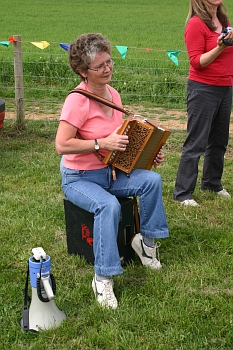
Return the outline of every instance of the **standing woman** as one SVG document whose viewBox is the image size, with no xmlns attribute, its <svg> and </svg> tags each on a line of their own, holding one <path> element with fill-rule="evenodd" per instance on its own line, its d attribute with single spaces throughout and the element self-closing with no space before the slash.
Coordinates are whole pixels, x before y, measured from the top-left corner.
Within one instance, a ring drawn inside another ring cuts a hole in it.
<svg viewBox="0 0 233 350">
<path fill-rule="evenodd" d="M 224 164 L 224 159 L 229 137 L 229 127 L 232 104 L 233 64 L 233 46 L 225 45 L 222 39 L 222 29 L 231 26 L 222 0 L 190 0 L 190 6 L 185 29 L 185 41 L 190 63 L 190 65 L 187 88 L 187 110 L 188 114 L 187 135 L 186 139 L 184 143 L 176 180 L 173 198 L 184 205 L 199 206 L 192 196 L 196 185 L 198 174 L 198 165 L 201 154 L 204 154 L 203 172 L 201 182 L 201 189 L 215 192 L 219 195 L 227 197 L 231 197 L 229 193 L 222 187 L 221 181 Z M 230 44 L 233 43 L 233 31 L 230 31 L 225 38 Z"/>
<path fill-rule="evenodd" d="M 97 300 L 102 306 L 115 309 L 118 303 L 113 290 L 113 283 L 111 276 L 121 274 L 122 270 L 117 243 L 118 228 L 121 215 L 121 207 L 117 198 L 132 196 L 139 198 L 140 212 L 140 234 L 136 234 L 132 241 L 132 246 L 141 260 L 142 264 L 154 270 L 159 270 L 162 266 L 157 257 L 157 245 L 153 240 L 157 238 L 165 238 L 169 236 L 168 228 L 162 198 L 162 183 L 160 175 L 154 171 L 136 169 L 131 172 L 129 177 L 120 170 L 116 169 L 116 181 L 112 175 L 111 166 L 106 165 L 97 158 L 93 151 L 98 150 L 105 156 L 108 150 L 114 150 L 124 152 L 129 142 L 127 135 L 121 135 L 117 133 L 122 124 L 123 113 L 80 94 L 74 93 L 68 95 L 64 103 L 56 136 L 56 149 L 59 154 L 64 155 L 61 162 L 62 188 L 65 195 L 72 203 L 89 212 L 94 214 L 93 242 L 94 262 L 94 277 L 92 283 L 92 287 Z M 109 40 L 97 33 L 88 33 L 80 36 L 69 47 L 69 60 L 71 68 L 81 79 L 78 88 L 91 92 L 116 104 L 121 105 L 121 99 L 119 93 L 109 85 L 112 77 L 113 63 L 111 56 L 111 46 Z M 162 153 L 157 156 L 155 167 L 163 161 L 164 157 Z M 82 137 L 77 137 L 77 131 Z"/>
</svg>

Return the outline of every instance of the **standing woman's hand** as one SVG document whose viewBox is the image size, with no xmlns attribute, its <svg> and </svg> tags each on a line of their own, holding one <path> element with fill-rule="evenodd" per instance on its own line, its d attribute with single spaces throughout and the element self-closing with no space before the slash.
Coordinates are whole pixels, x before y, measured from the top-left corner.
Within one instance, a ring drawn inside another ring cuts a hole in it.
<svg viewBox="0 0 233 350">
<path fill-rule="evenodd" d="M 224 37 L 224 41 L 225 40 L 232 43 L 233 45 L 233 30 L 232 30 Z M 221 34 L 217 41 L 219 47 L 222 47 L 227 48 L 225 47 L 230 46 L 225 44 L 224 45 L 222 34 Z"/>
<path fill-rule="evenodd" d="M 163 153 L 160 151 L 157 155 L 154 162 L 154 168 L 155 168 L 161 164 L 163 161 L 164 163 L 164 158 L 165 158 Z"/>
</svg>

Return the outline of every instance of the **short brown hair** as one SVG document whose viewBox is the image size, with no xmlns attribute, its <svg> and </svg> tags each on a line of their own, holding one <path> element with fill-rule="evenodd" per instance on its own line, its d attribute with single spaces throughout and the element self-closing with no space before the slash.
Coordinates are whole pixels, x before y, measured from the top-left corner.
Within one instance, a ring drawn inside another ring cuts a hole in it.
<svg viewBox="0 0 233 350">
<path fill-rule="evenodd" d="M 70 46 L 68 50 L 69 59 L 69 63 L 71 68 L 75 73 L 80 75 L 78 71 L 84 72 L 88 70 L 90 64 L 95 58 L 96 54 L 100 52 L 104 52 L 111 53 L 111 46 L 109 40 L 99 33 L 89 33 L 87 34 L 83 34 L 76 39 Z M 84 78 L 81 76 L 82 80 Z"/>
</svg>

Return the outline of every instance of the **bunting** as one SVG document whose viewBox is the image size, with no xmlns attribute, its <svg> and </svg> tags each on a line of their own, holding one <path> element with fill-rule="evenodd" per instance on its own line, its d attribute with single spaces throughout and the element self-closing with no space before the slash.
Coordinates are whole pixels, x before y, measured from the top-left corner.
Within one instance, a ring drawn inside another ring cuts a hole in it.
<svg viewBox="0 0 233 350">
<path fill-rule="evenodd" d="M 128 48 L 127 46 L 115 46 L 120 53 L 123 59 L 127 58 L 126 57 L 126 55 Z"/>
<path fill-rule="evenodd" d="M 64 50 L 68 51 L 70 44 L 68 44 L 60 43 L 60 45 Z"/>
<path fill-rule="evenodd" d="M 178 59 L 177 57 L 181 52 L 181 50 L 166 50 L 167 54 L 170 60 L 177 66 L 179 65 Z M 126 56 L 128 49 L 133 47 L 124 46 L 120 46 L 116 45 L 115 47 L 119 52 L 121 55 L 122 59 L 126 59 Z M 42 50 L 43 50 L 49 46 L 50 46 L 50 43 L 46 41 L 40 41 L 36 42 L 31 42 L 31 44 L 32 44 Z M 12 43 L 18 42 L 15 40 L 13 36 L 10 36 L 8 40 L 9 41 L 0 41 L 0 45 L 7 47 Z M 70 44 L 66 43 L 59 43 L 60 47 L 65 50 L 68 51 Z M 144 48 L 144 49 L 147 53 L 156 49 L 148 48 Z M 136 46 L 135 49 L 137 49 Z"/>
<path fill-rule="evenodd" d="M 32 42 L 30 43 L 37 47 L 41 49 L 42 50 L 49 46 L 50 44 L 46 41 L 43 41 L 39 42 Z"/>
<path fill-rule="evenodd" d="M 181 51 L 180 50 L 176 51 L 168 50 L 167 52 L 168 56 L 173 62 L 174 63 L 178 66 L 179 65 L 177 56 L 179 55 Z"/>
<path fill-rule="evenodd" d="M 13 43 L 18 41 L 14 39 L 13 36 L 10 36 L 8 40 L 11 42 L 9 43 Z"/>
<path fill-rule="evenodd" d="M 0 43 L 1 45 L 7 47 L 9 46 L 10 42 L 11 41 L 3 41 L 1 42 Z"/>
</svg>

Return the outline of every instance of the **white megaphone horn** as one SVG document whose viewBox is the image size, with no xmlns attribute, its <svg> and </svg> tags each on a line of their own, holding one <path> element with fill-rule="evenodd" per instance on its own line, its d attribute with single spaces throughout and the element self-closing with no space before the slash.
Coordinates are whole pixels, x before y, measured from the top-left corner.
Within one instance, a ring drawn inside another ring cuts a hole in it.
<svg viewBox="0 0 233 350">
<path fill-rule="evenodd" d="M 24 293 L 24 299 L 23 316 L 20 322 L 21 326 L 24 330 L 37 332 L 40 330 L 45 330 L 59 326 L 62 321 L 66 319 L 66 314 L 58 309 L 55 303 L 54 298 L 56 291 L 56 285 L 54 276 L 50 273 L 51 265 L 50 255 L 49 257 L 40 246 L 32 249 L 33 256 L 30 257 L 28 261 L 28 270 L 26 283 Z M 27 293 L 28 285 L 28 278 L 30 274 L 30 282 L 32 289 L 32 295 L 30 307 L 28 308 L 27 303 L 29 298 Z"/>
</svg>

